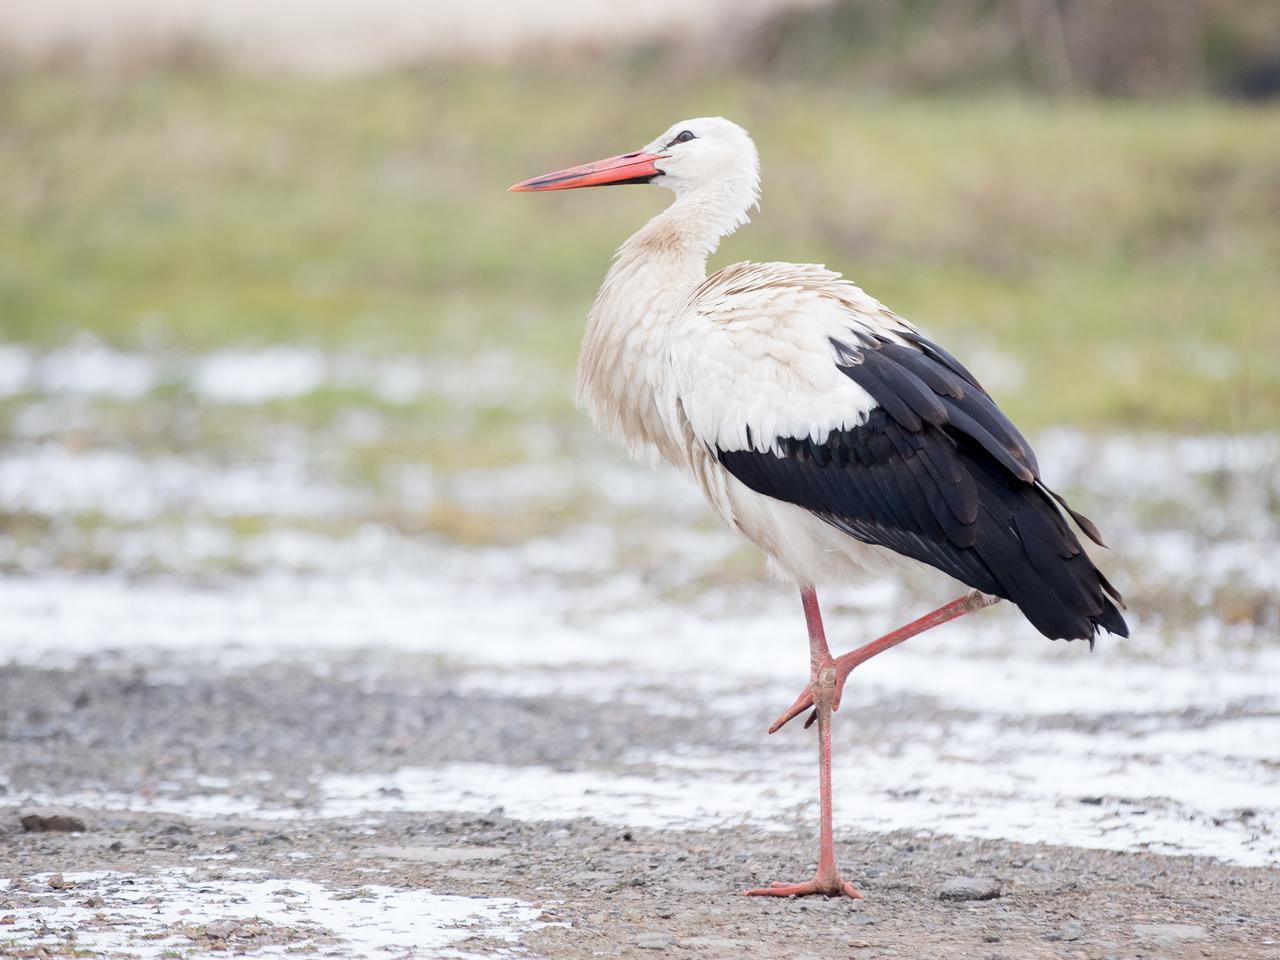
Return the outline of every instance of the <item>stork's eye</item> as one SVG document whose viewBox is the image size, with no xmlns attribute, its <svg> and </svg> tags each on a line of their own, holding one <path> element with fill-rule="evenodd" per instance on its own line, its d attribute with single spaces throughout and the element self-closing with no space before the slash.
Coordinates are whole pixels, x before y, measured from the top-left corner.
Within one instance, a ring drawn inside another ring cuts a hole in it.
<svg viewBox="0 0 1280 960">
<path fill-rule="evenodd" d="M 671 142 L 671 144 L 682 143 L 687 142 L 695 138 L 695 136 L 691 131 L 685 130 L 677 135 Z"/>
</svg>

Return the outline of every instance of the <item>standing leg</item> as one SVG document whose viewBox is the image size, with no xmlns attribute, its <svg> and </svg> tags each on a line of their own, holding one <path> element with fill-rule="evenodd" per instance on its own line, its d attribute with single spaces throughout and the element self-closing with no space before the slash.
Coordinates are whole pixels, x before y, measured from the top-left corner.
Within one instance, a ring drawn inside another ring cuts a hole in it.
<svg viewBox="0 0 1280 960">
<path fill-rule="evenodd" d="M 862 898 L 862 893 L 842 879 L 837 868 L 833 844 L 831 784 L 831 724 L 833 704 L 836 692 L 837 667 L 828 649 L 815 590 L 809 586 L 801 589 L 802 602 L 805 612 L 810 644 L 812 698 L 816 708 L 819 737 L 820 845 L 817 871 L 813 879 L 802 883 L 790 884 L 775 882 L 771 887 L 748 890 L 747 896 L 795 896 L 817 894 Z"/>
</svg>

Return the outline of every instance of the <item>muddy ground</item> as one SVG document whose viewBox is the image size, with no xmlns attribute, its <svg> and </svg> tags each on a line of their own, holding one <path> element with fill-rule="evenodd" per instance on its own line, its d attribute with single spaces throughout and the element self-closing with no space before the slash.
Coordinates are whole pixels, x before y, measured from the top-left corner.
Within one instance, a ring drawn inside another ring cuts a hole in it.
<svg viewBox="0 0 1280 960">
<path fill-rule="evenodd" d="M 1280 871 L 1193 858 L 897 833 L 878 836 L 841 825 L 838 848 L 846 874 L 867 893 L 865 902 L 746 899 L 740 891 L 776 879 L 800 879 L 812 869 L 812 828 L 800 820 L 771 832 L 745 824 L 693 830 L 653 829 L 578 819 L 510 819 L 501 808 L 443 812 L 387 811 L 374 816 L 316 816 L 314 786 L 321 773 L 362 774 L 465 760 L 607 770 L 635 749 L 677 742 L 730 750 L 748 733 L 690 702 L 683 716 L 560 696 L 494 697 L 460 692 L 450 670 L 429 659 L 353 660 L 319 669 L 294 663 L 226 671 L 211 668 L 177 677 L 171 664 L 121 664 L 105 657 L 86 659 L 73 669 L 7 668 L 0 676 L 0 768 L 7 778 L 0 857 L 0 956 L 157 955 L 270 954 L 292 948 L 327 956 L 528 955 L 546 957 L 982 957 L 1280 957 Z M 444 949 L 361 945 L 325 929 L 323 910 L 295 927 L 205 909 L 166 927 L 122 922 L 125 949 L 96 948 L 94 930 L 110 921 L 120 886 L 165 874 L 171 885 L 152 899 L 200 905 L 222 881 L 312 883 L 359 902 L 402 893 L 514 898 L 531 906 L 537 919 L 504 940 L 481 929 Z M 298 818 L 108 810 L 113 792 L 142 796 L 169 793 L 196 802 L 209 785 L 266 809 L 297 808 Z M 83 833 L 28 833 L 18 822 L 50 796 L 87 797 L 86 803 L 59 806 L 84 821 Z M 846 711 L 837 717 L 837 763 L 856 763 L 857 743 L 883 729 Z M 941 900 L 942 886 L 956 877 L 971 877 L 999 896 L 981 900 Z M 65 907 L 82 910 L 80 922 L 32 926 L 27 920 Z M 929 701 L 906 698 L 876 708 L 882 723 L 886 711 L 928 711 Z M 807 735 L 793 734 L 779 750 L 807 750 Z M 740 804 L 751 807 L 754 787 L 744 786 Z M 271 779 L 240 775 L 266 769 Z M 169 953 L 147 954 L 159 942 Z"/>
</svg>

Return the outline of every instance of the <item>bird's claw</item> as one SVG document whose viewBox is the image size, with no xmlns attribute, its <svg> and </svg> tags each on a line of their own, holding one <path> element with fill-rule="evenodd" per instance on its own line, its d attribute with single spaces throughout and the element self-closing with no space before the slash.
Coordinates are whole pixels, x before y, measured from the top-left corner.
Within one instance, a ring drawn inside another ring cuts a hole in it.
<svg viewBox="0 0 1280 960">
<path fill-rule="evenodd" d="M 814 706 L 812 690 L 808 688 L 791 707 L 777 718 L 767 732 L 772 735 L 793 719 Z M 805 724 L 806 729 L 816 718 L 816 709 L 811 717 Z"/>
<path fill-rule="evenodd" d="M 812 709 L 813 711 L 803 724 L 807 730 L 818 718 L 818 699 L 830 704 L 830 708 L 833 713 L 839 710 L 845 681 L 853 666 L 847 665 L 838 660 L 828 662 L 825 667 L 815 671 L 815 677 L 792 705 L 773 722 L 768 732 L 772 734 L 806 711 Z"/>
</svg>

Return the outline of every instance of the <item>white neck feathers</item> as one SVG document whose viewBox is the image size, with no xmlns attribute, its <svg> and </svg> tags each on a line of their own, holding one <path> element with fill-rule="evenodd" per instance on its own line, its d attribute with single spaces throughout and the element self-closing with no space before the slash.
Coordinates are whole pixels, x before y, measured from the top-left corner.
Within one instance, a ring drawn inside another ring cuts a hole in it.
<svg viewBox="0 0 1280 960">
<path fill-rule="evenodd" d="M 619 249 L 591 310 L 578 366 L 578 400 L 604 430 L 625 440 L 634 452 L 648 451 L 678 463 L 681 449 L 667 433 L 658 406 L 665 384 L 667 339 L 690 294 L 706 278 L 706 261 L 722 238 L 747 222 L 749 209 L 756 202 L 756 179 L 728 180 L 695 189 L 680 190 L 675 201 L 632 236 Z"/>
</svg>

